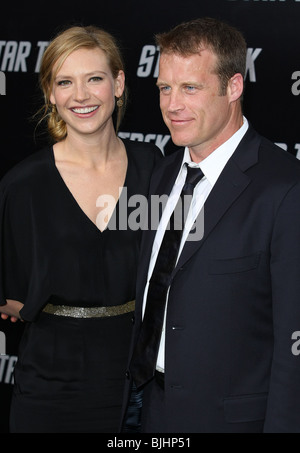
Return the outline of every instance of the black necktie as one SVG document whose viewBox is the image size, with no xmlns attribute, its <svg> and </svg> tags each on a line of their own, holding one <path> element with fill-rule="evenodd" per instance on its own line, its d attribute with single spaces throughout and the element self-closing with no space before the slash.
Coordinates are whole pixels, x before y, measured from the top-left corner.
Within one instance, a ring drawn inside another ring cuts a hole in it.
<svg viewBox="0 0 300 453">
<path fill-rule="evenodd" d="M 137 387 L 139 387 L 150 380 L 154 376 L 162 330 L 167 296 L 173 271 L 176 265 L 184 226 L 182 219 L 187 216 L 193 193 L 195 187 L 200 180 L 204 176 L 200 168 L 187 167 L 187 177 L 178 202 L 170 218 L 169 228 L 166 229 L 149 284 L 146 307 L 142 326 L 132 358 L 130 366 L 130 370 Z"/>
</svg>

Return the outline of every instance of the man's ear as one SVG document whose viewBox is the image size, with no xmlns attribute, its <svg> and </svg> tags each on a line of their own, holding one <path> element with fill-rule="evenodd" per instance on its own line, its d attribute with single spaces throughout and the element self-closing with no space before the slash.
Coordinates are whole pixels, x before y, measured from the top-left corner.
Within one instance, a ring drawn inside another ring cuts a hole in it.
<svg viewBox="0 0 300 453">
<path fill-rule="evenodd" d="M 244 81 L 243 77 L 240 73 L 236 73 L 229 81 L 228 86 L 228 93 L 230 97 L 230 100 L 233 102 L 237 100 L 242 96 L 244 88 Z"/>
</svg>

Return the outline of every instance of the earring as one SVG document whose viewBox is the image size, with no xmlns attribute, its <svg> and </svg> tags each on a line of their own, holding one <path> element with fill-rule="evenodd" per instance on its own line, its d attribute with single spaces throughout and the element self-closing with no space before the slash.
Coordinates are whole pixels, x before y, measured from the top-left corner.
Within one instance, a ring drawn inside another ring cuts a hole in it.
<svg viewBox="0 0 300 453">
<path fill-rule="evenodd" d="M 124 103 L 122 99 L 120 97 L 117 102 L 117 105 L 120 109 L 122 107 Z"/>
</svg>

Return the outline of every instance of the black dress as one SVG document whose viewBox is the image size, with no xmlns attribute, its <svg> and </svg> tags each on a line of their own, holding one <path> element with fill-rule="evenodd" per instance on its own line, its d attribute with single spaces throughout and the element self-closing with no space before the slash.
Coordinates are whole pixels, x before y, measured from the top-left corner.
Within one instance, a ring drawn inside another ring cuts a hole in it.
<svg viewBox="0 0 300 453">
<path fill-rule="evenodd" d="M 127 303 L 135 300 L 135 285 L 141 230 L 135 231 L 124 224 L 124 214 L 127 219 L 137 206 L 128 207 L 127 201 L 136 194 L 147 196 L 151 173 L 161 154 L 157 147 L 147 144 L 124 140 L 128 158 L 128 167 L 123 190 L 107 229 L 101 232 L 82 210 L 65 184 L 56 167 L 52 146 L 26 158 L 4 177 L 0 185 L 1 207 L 0 304 L 5 305 L 5 299 L 18 300 L 25 304 L 20 314 L 26 323 L 15 370 L 15 382 L 11 408 L 11 432 L 118 432 L 124 382 L 132 327 L 133 305 Z M 57 315 L 43 311 L 49 304 L 53 306 L 78 307 L 78 317 Z M 103 317 L 80 317 L 81 307 L 97 308 L 105 307 Z M 128 311 L 117 310 L 115 315 L 113 307 L 121 308 L 126 304 Z"/>
</svg>

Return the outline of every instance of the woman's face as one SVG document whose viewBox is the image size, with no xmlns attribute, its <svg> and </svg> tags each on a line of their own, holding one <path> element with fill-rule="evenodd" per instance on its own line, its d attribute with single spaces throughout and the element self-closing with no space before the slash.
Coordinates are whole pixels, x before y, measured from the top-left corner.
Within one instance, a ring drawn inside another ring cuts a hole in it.
<svg viewBox="0 0 300 453">
<path fill-rule="evenodd" d="M 56 75 L 54 81 L 50 97 L 50 102 L 55 105 L 60 116 L 66 123 L 68 134 L 78 134 L 82 135 L 102 133 L 109 128 L 113 127 L 112 116 L 115 106 L 115 97 L 121 97 L 124 89 L 124 83 L 125 77 L 123 71 L 120 71 L 116 79 L 112 75 L 105 53 L 99 48 L 90 49 L 82 48 L 73 52 L 68 56 Z"/>
</svg>

